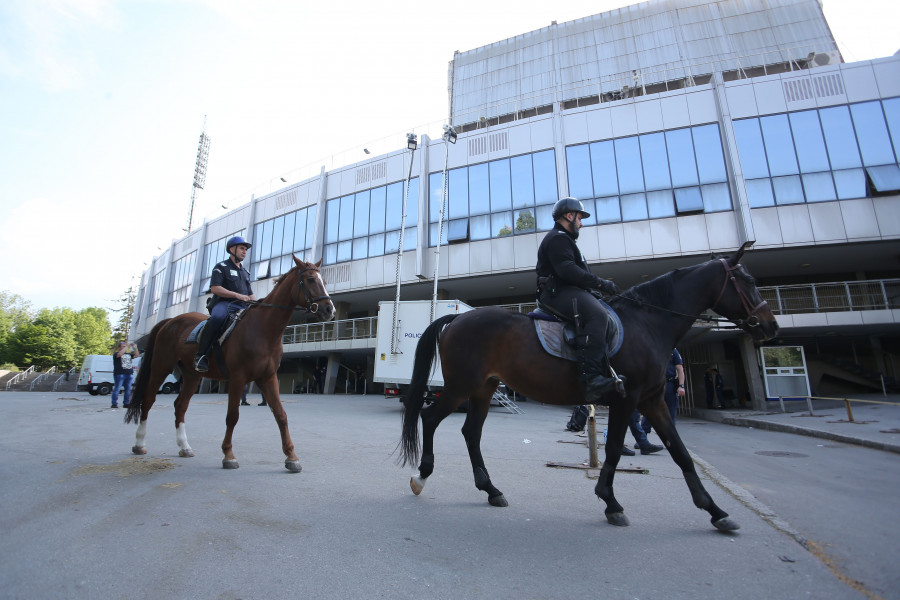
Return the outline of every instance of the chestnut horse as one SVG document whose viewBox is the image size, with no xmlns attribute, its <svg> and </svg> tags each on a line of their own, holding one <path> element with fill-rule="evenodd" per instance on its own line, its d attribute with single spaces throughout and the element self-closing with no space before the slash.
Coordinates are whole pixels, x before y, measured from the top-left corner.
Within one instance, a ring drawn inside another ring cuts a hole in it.
<svg viewBox="0 0 900 600">
<path fill-rule="evenodd" d="M 136 380 L 131 402 L 125 417 L 126 424 L 139 422 L 132 453 L 146 455 L 145 437 L 148 414 L 156 399 L 157 391 L 167 375 L 177 368 L 182 376 L 179 394 L 174 402 L 176 438 L 181 458 L 195 456 L 186 436 L 185 417 L 190 401 L 203 377 L 228 381 L 228 409 L 226 419 L 226 432 L 222 445 L 224 469 L 239 468 L 232 446 L 232 435 L 239 418 L 239 408 L 242 391 L 247 382 L 256 382 L 271 410 L 280 431 L 286 467 L 290 472 L 301 472 L 301 466 L 289 433 L 287 417 L 280 399 L 276 374 L 283 353 L 282 338 L 285 328 L 295 310 L 305 311 L 313 320 L 328 321 L 334 317 L 334 307 L 319 271 L 320 263 L 307 263 L 293 257 L 296 264 L 277 281 L 272 292 L 260 301 L 252 303 L 222 347 L 226 372 L 221 371 L 216 349 L 211 350 L 209 371 L 202 374 L 193 369 L 193 360 L 198 344 L 186 342 L 187 336 L 207 316 L 194 311 L 161 321 L 152 328 Z"/>
<path fill-rule="evenodd" d="M 610 300 L 624 327 L 624 342 L 610 361 L 617 373 L 627 376 L 626 397 L 609 394 L 609 422 L 604 461 L 594 493 L 606 504 L 605 514 L 610 524 L 623 526 L 630 524 L 613 492 L 613 480 L 629 420 L 635 408 L 645 415 L 682 471 L 696 506 L 710 513 L 712 525 L 723 532 L 740 528 L 717 506 L 700 482 L 690 455 L 679 436 L 664 400 L 665 372 L 672 350 L 704 311 L 711 308 L 759 341 L 775 337 L 779 326 L 748 272 L 739 262 L 748 243 L 733 256 L 679 269 L 637 286 Z M 499 308 L 483 308 L 456 315 L 448 315 L 433 322 L 424 332 L 417 345 L 411 383 L 404 398 L 405 408 L 402 421 L 401 464 L 416 464 L 420 456 L 418 420 L 421 415 L 423 438 L 418 476 L 411 477 L 410 486 L 417 496 L 434 468 L 433 439 L 437 426 L 462 403 L 468 399 L 468 414 L 462 428 L 474 474 L 476 488 L 487 493 L 491 506 L 508 506 L 505 496 L 491 483 L 480 448 L 482 429 L 498 380 L 527 397 L 548 404 L 584 404 L 584 394 L 576 363 L 552 356 L 541 347 L 531 318 Z M 426 385 L 438 349 L 444 378 L 444 388 L 438 400 L 423 410 Z"/>
</svg>

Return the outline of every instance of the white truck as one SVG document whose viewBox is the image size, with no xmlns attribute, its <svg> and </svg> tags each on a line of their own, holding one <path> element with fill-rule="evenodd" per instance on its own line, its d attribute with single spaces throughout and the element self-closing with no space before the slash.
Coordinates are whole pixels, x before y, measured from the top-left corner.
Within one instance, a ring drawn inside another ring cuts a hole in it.
<svg viewBox="0 0 900 600">
<path fill-rule="evenodd" d="M 379 302 L 374 373 L 373 381 L 385 383 L 385 397 L 401 397 L 401 387 L 409 384 L 411 380 L 416 347 L 419 339 L 424 331 L 432 321 L 431 314 L 432 300 L 397 302 L 398 311 L 396 338 L 392 341 L 394 333 L 394 301 Z M 461 314 L 474 308 L 458 300 L 444 300 L 435 302 L 434 319 L 450 314 Z M 438 358 L 428 382 L 430 394 L 443 386 L 443 376 Z"/>
<path fill-rule="evenodd" d="M 113 362 L 111 355 L 86 355 L 80 373 L 77 387 L 77 391 L 87 391 L 92 395 L 107 395 L 111 393 L 114 385 Z M 170 394 L 178 388 L 178 380 L 170 373 L 164 381 L 159 391 L 164 394 Z M 132 364 L 134 374 L 132 385 L 135 381 L 142 357 L 136 357 Z"/>
</svg>

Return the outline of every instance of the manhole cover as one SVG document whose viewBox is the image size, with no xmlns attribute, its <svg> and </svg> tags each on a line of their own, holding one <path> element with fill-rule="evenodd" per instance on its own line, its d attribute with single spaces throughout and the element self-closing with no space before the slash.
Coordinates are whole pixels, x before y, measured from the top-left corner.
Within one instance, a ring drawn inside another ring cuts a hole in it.
<svg viewBox="0 0 900 600">
<path fill-rule="evenodd" d="M 800 458 L 807 457 L 808 455 L 801 453 L 782 451 L 759 451 L 754 454 L 765 456 L 780 457 L 795 457 Z"/>
</svg>

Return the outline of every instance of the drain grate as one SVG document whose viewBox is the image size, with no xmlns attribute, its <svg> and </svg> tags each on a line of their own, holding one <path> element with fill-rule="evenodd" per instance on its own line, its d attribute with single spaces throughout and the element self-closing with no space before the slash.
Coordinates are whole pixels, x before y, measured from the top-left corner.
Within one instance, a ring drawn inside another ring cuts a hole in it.
<svg viewBox="0 0 900 600">
<path fill-rule="evenodd" d="M 784 451 L 760 451 L 755 453 L 756 455 L 778 457 L 791 457 L 802 458 L 807 457 L 809 455 L 801 453 Z"/>
</svg>

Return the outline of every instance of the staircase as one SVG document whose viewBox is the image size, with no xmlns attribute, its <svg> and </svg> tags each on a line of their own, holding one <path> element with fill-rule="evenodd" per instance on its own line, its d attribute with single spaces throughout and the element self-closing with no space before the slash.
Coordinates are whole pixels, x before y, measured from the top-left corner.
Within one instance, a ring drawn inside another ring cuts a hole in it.
<svg viewBox="0 0 900 600">
<path fill-rule="evenodd" d="M 66 391 L 73 392 L 77 390 L 78 370 L 74 368 L 68 372 L 70 378 L 66 382 L 66 372 L 56 372 L 55 367 L 46 372 L 31 371 L 10 373 L 0 378 L 0 391 L 34 391 L 38 392 L 57 391 Z"/>
<path fill-rule="evenodd" d="M 874 388 L 881 389 L 881 374 L 847 359 L 831 355 L 820 354 L 815 356 L 814 358 L 829 365 L 865 381 Z M 884 384 L 887 389 L 892 391 L 896 391 L 900 390 L 900 386 L 894 377 L 884 377 Z M 836 375 L 832 371 L 831 375 Z"/>
</svg>

